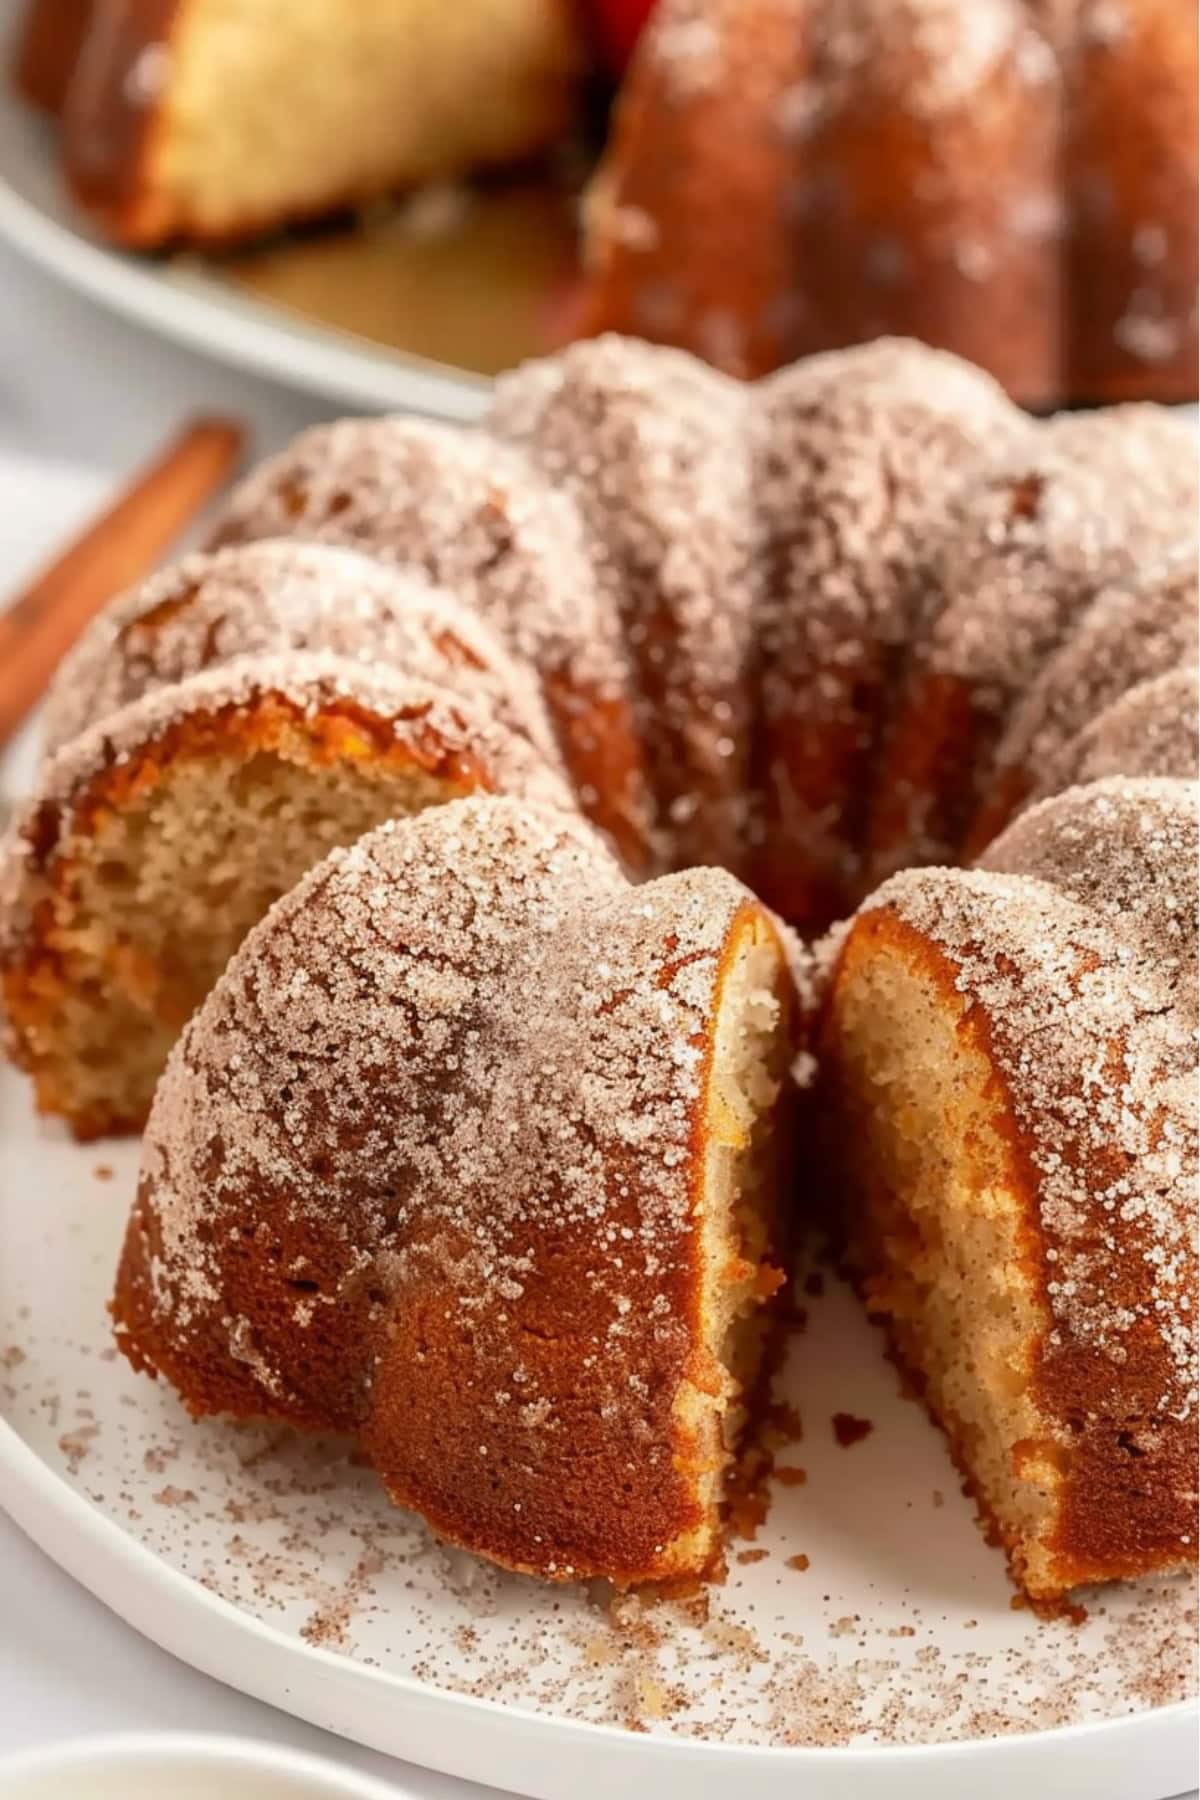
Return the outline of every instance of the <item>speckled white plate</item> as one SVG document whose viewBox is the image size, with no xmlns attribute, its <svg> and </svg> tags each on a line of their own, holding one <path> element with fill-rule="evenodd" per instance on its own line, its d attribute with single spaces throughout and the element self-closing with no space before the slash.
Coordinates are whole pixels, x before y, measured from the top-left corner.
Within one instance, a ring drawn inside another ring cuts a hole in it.
<svg viewBox="0 0 1200 1800">
<path fill-rule="evenodd" d="M 627 1602 L 611 1610 L 579 1590 L 550 1590 L 443 1551 L 417 1522 L 387 1505 L 372 1475 L 338 1444 L 301 1439 L 286 1430 L 190 1423 L 170 1391 L 130 1372 L 109 1343 L 105 1305 L 137 1161 L 135 1144 L 78 1147 L 31 1115 L 24 1083 L 7 1073 L 0 1088 L 0 1502 L 48 1553 L 139 1630 L 206 1673 L 379 1750 L 550 1800 L 597 1800 L 621 1783 L 691 1800 L 753 1789 L 760 1798 L 939 1800 L 1072 1790 L 1099 1800 L 1155 1800 L 1195 1785 L 1192 1586 L 1176 1579 L 1092 1597 L 1085 1623 L 1043 1622 L 1014 1606 L 1000 1558 L 981 1538 L 937 1435 L 909 1401 L 850 1297 L 835 1288 L 812 1299 L 779 1393 L 802 1411 L 803 1439 L 780 1450 L 779 1463 L 807 1474 L 774 1484 L 770 1514 L 755 1543 L 734 1544 L 728 1580 L 700 1601 Z M 871 1420 L 871 1433 L 848 1449 L 834 1442 L 835 1411 Z"/>
</svg>

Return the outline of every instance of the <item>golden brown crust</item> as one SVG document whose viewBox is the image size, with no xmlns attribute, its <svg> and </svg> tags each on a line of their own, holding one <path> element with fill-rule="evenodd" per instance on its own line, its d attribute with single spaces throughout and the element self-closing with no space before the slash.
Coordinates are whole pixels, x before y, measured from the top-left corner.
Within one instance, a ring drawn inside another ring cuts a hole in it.
<svg viewBox="0 0 1200 1800">
<path fill-rule="evenodd" d="M 94 0 L 62 100 L 64 174 L 78 200 L 116 240 L 135 246 L 155 246 L 172 227 L 150 179 L 156 138 L 163 128 L 162 110 L 155 103 L 153 84 L 135 79 L 146 58 L 161 54 L 169 45 L 182 13 L 182 0 Z"/>
<path fill-rule="evenodd" d="M 586 254 L 590 267 L 580 328 L 583 336 L 614 330 L 687 349 L 733 375 L 754 378 L 797 355 L 801 337 L 785 303 L 793 263 L 785 200 L 793 156 L 772 115 L 772 103 L 791 85 L 800 86 L 808 73 L 795 3 L 742 5 L 723 0 L 712 11 L 731 18 L 726 80 L 698 94 L 675 82 L 655 45 L 672 21 L 650 23 L 618 101 L 605 171 L 590 197 Z"/>
</svg>

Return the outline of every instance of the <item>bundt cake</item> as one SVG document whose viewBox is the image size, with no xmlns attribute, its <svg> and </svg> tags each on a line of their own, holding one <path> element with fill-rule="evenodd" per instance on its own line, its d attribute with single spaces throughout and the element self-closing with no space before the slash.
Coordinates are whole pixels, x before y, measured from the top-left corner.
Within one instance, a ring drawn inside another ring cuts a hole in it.
<svg viewBox="0 0 1200 1800">
<path fill-rule="evenodd" d="M 1180 0 L 663 0 L 659 0 L 620 95 L 610 139 L 587 204 L 581 330 L 628 332 L 690 350 L 734 374 L 754 377 L 798 357 L 891 333 L 906 333 L 974 360 L 1023 403 L 1039 409 L 1071 400 L 1194 399 L 1197 379 L 1197 11 Z"/>
<path fill-rule="evenodd" d="M 61 117 L 63 166 L 72 191 L 109 234 L 124 244 L 152 248 L 180 239 L 218 244 L 373 199 L 396 189 L 530 157 L 557 140 L 573 114 L 582 66 L 582 33 L 568 0 L 491 0 L 485 5 L 438 6 L 393 0 L 252 0 L 31 0 L 17 55 L 16 80 L 27 96 Z"/>
<path fill-rule="evenodd" d="M 1037 424 L 1015 410 L 988 377 L 914 343 L 866 345 L 740 387 L 669 349 L 597 339 L 504 380 L 481 433 L 388 418 L 318 428 L 246 480 L 204 552 L 115 606 L 73 653 L 51 706 L 55 748 L 5 854 L 0 965 L 12 1036 L 45 1107 L 85 1131 L 139 1123 L 170 1042 L 203 994 L 159 1088 L 115 1304 L 124 1349 L 174 1382 L 195 1411 L 255 1412 L 358 1432 L 391 1488 L 454 1540 L 522 1569 L 643 1580 L 709 1566 L 723 1466 L 737 1436 L 788 1223 L 821 1214 L 845 1235 L 862 1279 L 1031 1595 L 1194 1559 L 1193 1254 L 1196 896 L 1196 446 L 1190 428 L 1144 406 Z M 832 925 L 811 993 L 809 955 L 738 880 L 743 875 L 808 935 Z M 788 1152 L 790 1093 L 802 1081 L 801 1149 Z"/>
<path fill-rule="evenodd" d="M 560 1579 L 601 1575 L 626 1583 L 689 1573 L 710 1564 L 719 1545 L 722 1475 L 736 1437 L 738 1396 L 754 1376 L 756 1301 L 783 1281 L 770 1252 L 781 1195 L 782 1108 L 794 1040 L 792 979 L 769 914 L 726 872 L 693 869 L 635 888 L 582 820 L 504 799 L 471 799 L 377 831 L 326 859 L 253 932 L 179 1042 L 156 1098 L 115 1295 L 118 1340 L 134 1363 L 168 1375 L 196 1412 L 264 1415 L 355 1433 L 395 1499 L 422 1512 L 444 1536 L 515 1568 Z"/>
</svg>

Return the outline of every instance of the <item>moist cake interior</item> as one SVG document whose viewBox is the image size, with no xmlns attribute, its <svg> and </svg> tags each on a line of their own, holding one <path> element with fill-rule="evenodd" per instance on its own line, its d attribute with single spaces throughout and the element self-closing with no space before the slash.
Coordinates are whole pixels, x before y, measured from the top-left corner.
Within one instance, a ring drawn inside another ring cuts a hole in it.
<svg viewBox="0 0 1200 1800">
<path fill-rule="evenodd" d="M 73 1068 L 71 1104 L 81 1138 L 145 1119 L 159 1074 L 182 1026 L 213 985 L 252 925 L 328 850 L 354 841 L 387 818 L 413 813 L 457 797 L 454 786 L 410 767 L 397 768 L 378 758 L 352 763 L 315 758 L 312 744 L 298 732 L 248 759 L 217 754 L 174 761 L 133 806 L 97 807 L 94 828 L 75 832 L 62 886 L 48 901 L 72 926 L 49 937 L 50 954 L 22 976 L 22 991 L 9 991 L 9 1011 L 19 1017 L 23 996 L 35 1017 L 57 992 L 57 1015 Z"/>
</svg>

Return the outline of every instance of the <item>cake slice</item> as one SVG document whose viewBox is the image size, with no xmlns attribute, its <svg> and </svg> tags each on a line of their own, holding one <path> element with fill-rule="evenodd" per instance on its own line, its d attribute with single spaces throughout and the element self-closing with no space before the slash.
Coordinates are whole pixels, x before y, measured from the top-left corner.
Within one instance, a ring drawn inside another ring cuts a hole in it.
<svg viewBox="0 0 1200 1800">
<path fill-rule="evenodd" d="M 861 1270 L 869 1308 L 883 1318 L 902 1364 L 917 1378 L 1022 1586 L 1034 1599 L 1055 1600 L 1078 1586 L 1196 1561 L 1196 782 L 1111 779 L 1071 790 L 1022 814 L 971 871 L 917 870 L 894 877 L 858 913 L 839 951 L 821 1042 L 821 1104 L 852 1262 Z"/>
<path fill-rule="evenodd" d="M 789 1085 L 800 1020 L 789 966 L 771 918 L 729 874 L 697 870 L 634 887 L 585 823 L 511 800 L 479 797 L 383 828 L 323 861 L 250 935 L 177 1046 L 156 1098 L 113 1304 L 119 1343 L 132 1363 L 170 1378 L 193 1412 L 266 1417 L 354 1434 L 396 1501 L 418 1510 L 444 1538 L 510 1567 L 558 1580 L 605 1576 L 621 1585 L 707 1571 L 721 1548 L 721 1496 L 761 1350 L 763 1306 L 775 1290 Z"/>
<path fill-rule="evenodd" d="M 528 741 L 493 724 L 488 714 L 432 686 L 377 672 L 337 657 L 298 653 L 288 658 L 249 657 L 146 694 L 71 741 L 43 766 L 32 798 L 0 851 L 0 982 L 13 1056 L 33 1076 L 40 1110 L 63 1116 L 79 1138 L 141 1127 L 170 1045 L 249 927 L 327 851 L 387 819 L 483 789 L 524 793 L 572 808 L 569 791 Z"/>
<path fill-rule="evenodd" d="M 554 142 L 570 120 L 582 61 L 580 35 L 567 0 L 477 0 L 477 4 L 436 7 L 423 0 L 263 0 L 232 6 L 221 0 L 33 0 L 17 58 L 17 78 L 28 95 L 60 115 L 66 176 L 75 194 L 111 236 L 128 245 L 154 248 L 178 239 L 218 244 L 365 202 L 401 188 L 528 158 Z"/>
</svg>

